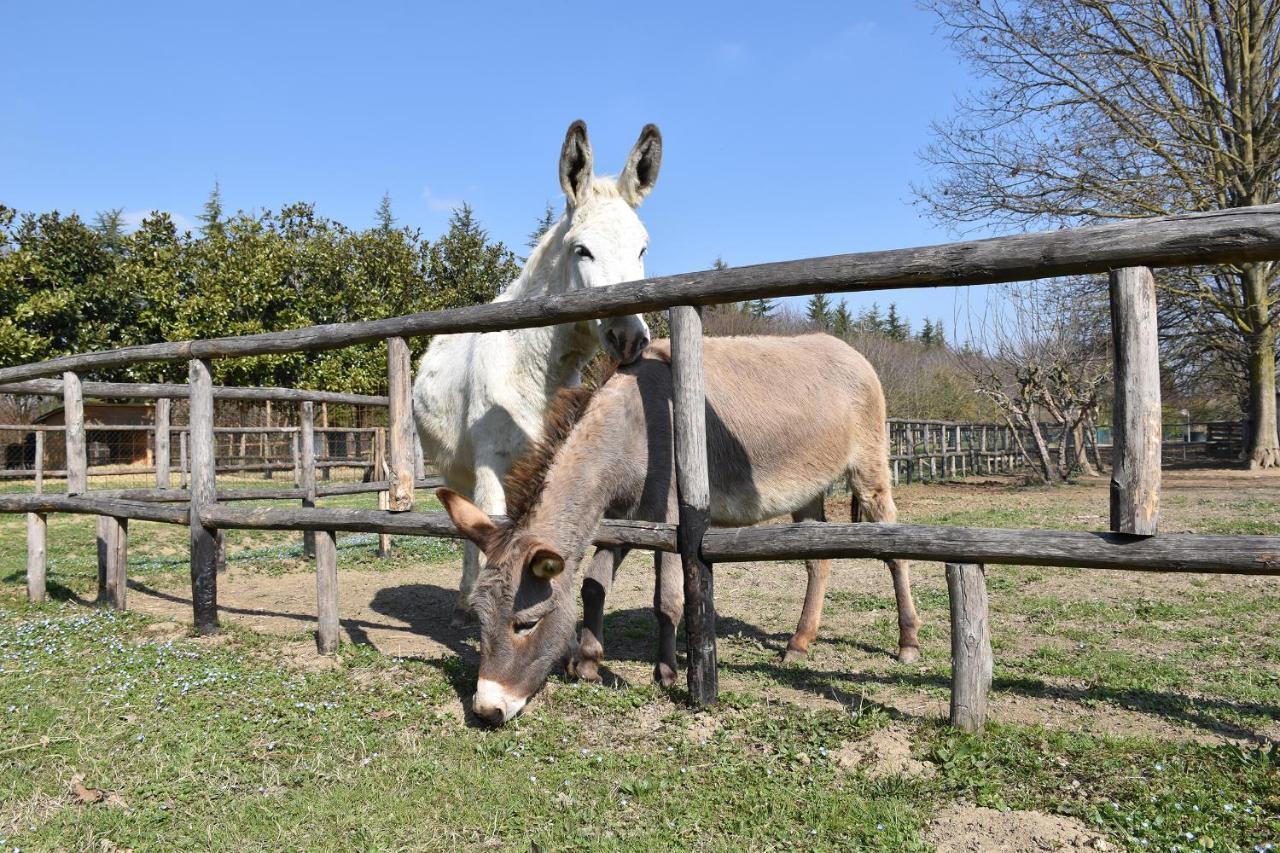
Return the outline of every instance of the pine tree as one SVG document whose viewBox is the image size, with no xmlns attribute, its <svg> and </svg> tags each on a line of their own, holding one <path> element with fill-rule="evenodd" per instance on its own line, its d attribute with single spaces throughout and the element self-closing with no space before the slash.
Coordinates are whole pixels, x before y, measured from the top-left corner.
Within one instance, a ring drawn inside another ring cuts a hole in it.
<svg viewBox="0 0 1280 853">
<path fill-rule="evenodd" d="M 377 228 L 384 232 L 389 232 L 395 227 L 396 220 L 392 213 L 390 193 L 385 191 L 376 212 Z"/>
<path fill-rule="evenodd" d="M 718 271 L 727 269 L 729 265 L 725 262 L 721 256 L 717 256 L 711 268 Z"/>
<path fill-rule="evenodd" d="M 931 320 L 926 317 L 923 321 L 922 327 L 918 337 L 919 342 L 927 347 L 931 347 L 934 343 L 934 328 Z"/>
<path fill-rule="evenodd" d="M 884 322 L 880 314 L 878 303 L 873 303 L 870 308 L 865 309 L 859 314 L 857 325 L 861 331 L 869 333 L 884 333 Z"/>
<path fill-rule="evenodd" d="M 910 336 L 910 325 L 901 318 L 897 311 L 895 303 L 890 303 L 887 316 L 884 325 L 884 333 L 893 340 L 904 341 Z"/>
<path fill-rule="evenodd" d="M 216 180 L 214 186 L 204 205 L 202 212 L 197 218 L 202 223 L 201 230 L 204 236 L 221 235 L 224 230 L 223 210 L 220 185 Z"/>
<path fill-rule="evenodd" d="M 947 347 L 947 339 L 945 333 L 943 324 L 941 320 L 937 320 L 934 324 L 933 333 L 933 343 L 938 346 Z"/>
<path fill-rule="evenodd" d="M 835 311 L 832 319 L 831 330 L 836 336 L 844 338 L 852 331 L 854 320 L 845 300 L 841 299 Z"/>
<path fill-rule="evenodd" d="M 770 317 L 775 309 L 772 298 L 762 297 L 748 302 L 750 316 L 758 319 L 762 319 Z"/>
<path fill-rule="evenodd" d="M 807 304 L 806 314 L 809 320 L 821 329 L 828 329 L 832 321 L 830 302 L 826 294 L 819 293 L 811 296 Z"/>
<path fill-rule="evenodd" d="M 551 204 L 547 202 L 543 213 L 539 219 L 534 230 L 529 233 L 526 246 L 531 249 L 536 247 L 544 234 L 550 230 L 556 223 L 558 219 Z"/>
<path fill-rule="evenodd" d="M 124 229 L 123 208 L 114 208 L 97 213 L 94 220 L 94 228 L 102 237 L 104 244 L 110 249 L 117 252 L 120 248 L 125 236 Z"/>
</svg>

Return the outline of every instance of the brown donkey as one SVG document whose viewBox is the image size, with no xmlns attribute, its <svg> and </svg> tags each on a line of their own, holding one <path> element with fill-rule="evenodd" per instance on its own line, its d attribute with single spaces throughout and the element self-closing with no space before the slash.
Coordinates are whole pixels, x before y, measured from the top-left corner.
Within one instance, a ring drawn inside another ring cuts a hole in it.
<svg viewBox="0 0 1280 853">
<path fill-rule="evenodd" d="M 516 715 L 570 650 L 577 615 L 571 594 L 574 574 L 604 517 L 676 521 L 671 405 L 672 385 L 669 342 L 656 340 L 642 359 L 619 370 L 592 395 L 582 390 L 561 392 L 542 441 L 514 466 L 507 482 L 509 521 L 500 527 L 466 498 L 444 488 L 438 494 L 456 526 L 488 556 L 472 598 L 481 629 L 481 660 L 474 710 L 495 725 Z M 712 523 L 723 526 L 748 525 L 789 513 L 797 520 L 823 520 L 823 495 L 830 484 L 847 475 L 863 519 L 885 522 L 897 520 L 888 470 L 884 395 L 872 366 L 846 343 L 826 334 L 795 337 L 710 338 L 705 341 L 704 360 Z M 585 679 L 597 679 L 602 649 L 603 606 L 620 553 L 601 549 L 583 581 L 584 627 L 571 668 Z M 669 686 L 676 678 L 675 630 L 684 608 L 680 557 L 664 553 L 657 556 L 655 609 L 659 625 L 657 680 Z M 831 562 L 808 561 L 808 585 L 799 624 L 784 658 L 803 657 L 818 628 Z M 909 663 L 918 657 L 918 617 L 912 600 L 907 563 L 890 560 L 899 618 L 899 659 Z"/>
</svg>

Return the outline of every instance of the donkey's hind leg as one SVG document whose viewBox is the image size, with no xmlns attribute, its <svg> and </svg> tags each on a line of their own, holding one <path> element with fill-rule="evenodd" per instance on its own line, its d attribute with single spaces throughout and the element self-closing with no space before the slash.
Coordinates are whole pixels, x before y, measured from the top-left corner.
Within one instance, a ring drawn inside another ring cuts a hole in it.
<svg viewBox="0 0 1280 853">
<path fill-rule="evenodd" d="M 658 647 L 654 675 L 655 682 L 665 687 L 671 687 L 677 682 L 678 664 L 676 654 L 676 631 L 683 614 L 684 601 L 683 566 L 679 555 L 665 552 L 655 552 L 655 579 L 654 610 L 658 625 Z"/>
<path fill-rule="evenodd" d="M 807 656 L 810 644 L 816 636 L 820 623 L 826 589 L 831 571 L 831 560 L 806 560 L 806 567 L 808 578 L 803 608 L 797 628 L 782 656 L 783 663 L 797 661 Z M 825 521 L 824 494 L 819 494 L 812 502 L 791 515 L 794 521 Z"/>
<path fill-rule="evenodd" d="M 898 517 L 891 490 L 888 463 L 883 454 L 877 452 L 874 457 L 865 460 L 865 466 L 855 466 L 849 470 L 851 487 L 854 494 L 854 521 L 894 523 Z M 898 660 L 903 663 L 915 663 L 919 658 L 918 632 L 920 621 L 912 596 L 908 561 L 899 559 L 886 560 L 892 577 L 898 614 L 899 632 Z"/>
<path fill-rule="evenodd" d="M 603 626 L 604 604 L 618 568 L 625 557 L 628 549 L 600 547 L 596 551 L 582 585 L 584 616 L 578 647 L 570 660 L 569 673 L 585 681 L 600 682 L 599 666 L 603 658 Z"/>
</svg>

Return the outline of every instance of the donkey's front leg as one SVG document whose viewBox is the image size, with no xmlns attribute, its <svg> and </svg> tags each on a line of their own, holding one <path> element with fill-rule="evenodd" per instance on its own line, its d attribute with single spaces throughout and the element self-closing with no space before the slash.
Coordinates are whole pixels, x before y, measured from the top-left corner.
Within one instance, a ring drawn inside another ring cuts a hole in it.
<svg viewBox="0 0 1280 853">
<path fill-rule="evenodd" d="M 604 604 L 618 567 L 624 559 L 628 549 L 622 548 L 597 548 L 589 569 L 583 580 L 582 591 L 584 618 L 578 647 L 570 661 L 569 668 L 570 673 L 585 681 L 600 682 L 599 666 L 603 658 L 603 626 Z"/>
<path fill-rule="evenodd" d="M 658 625 L 658 653 L 654 673 L 654 681 L 665 687 L 671 687 L 676 683 L 678 668 L 676 654 L 676 629 L 683 615 L 684 600 L 683 571 L 681 559 L 677 553 L 655 552 L 655 584 L 654 607 Z"/>
</svg>

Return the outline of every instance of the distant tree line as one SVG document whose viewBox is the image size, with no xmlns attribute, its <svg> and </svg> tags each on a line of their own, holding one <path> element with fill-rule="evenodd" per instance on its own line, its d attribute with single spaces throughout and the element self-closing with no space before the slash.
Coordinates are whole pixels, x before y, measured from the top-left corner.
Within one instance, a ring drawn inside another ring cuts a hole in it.
<svg viewBox="0 0 1280 853">
<path fill-rule="evenodd" d="M 318 324 L 363 320 L 490 301 L 520 270 L 519 258 L 506 246 L 490 239 L 466 204 L 453 212 L 446 232 L 433 241 L 395 221 L 389 198 L 383 197 L 373 226 L 359 231 L 318 214 L 311 203 L 288 204 L 278 211 L 225 213 L 215 186 L 193 231 L 180 231 L 166 212 L 154 212 L 130 233 L 119 210 L 104 211 L 88 223 L 75 213 L 22 213 L 0 204 L 0 366 L 24 363 L 72 353 L 165 341 L 258 333 Z M 297 353 L 215 361 L 215 381 L 238 385 L 269 385 L 373 393 L 386 388 L 385 345 L 373 344 L 318 353 Z M 180 364 L 145 364 L 95 373 L 95 378 L 140 381 L 185 381 L 186 367 Z M 425 348 L 427 339 L 416 339 L 415 356 Z"/>
<path fill-rule="evenodd" d="M 854 314 L 843 298 L 833 305 L 831 296 L 819 293 L 809 299 L 801 312 L 767 298 L 709 307 L 704 313 L 704 328 L 707 335 L 720 336 L 767 334 L 796 334 L 821 330 L 846 340 L 873 364 L 881 380 L 890 417 L 909 417 L 967 421 L 996 420 L 999 415 L 989 399 L 979 393 L 967 364 L 977 355 L 967 348 L 954 349 L 948 345 L 943 322 L 926 319 L 917 332 L 892 303 L 883 313 L 877 303 Z M 728 265 L 718 257 L 712 267 L 721 270 Z"/>
</svg>

